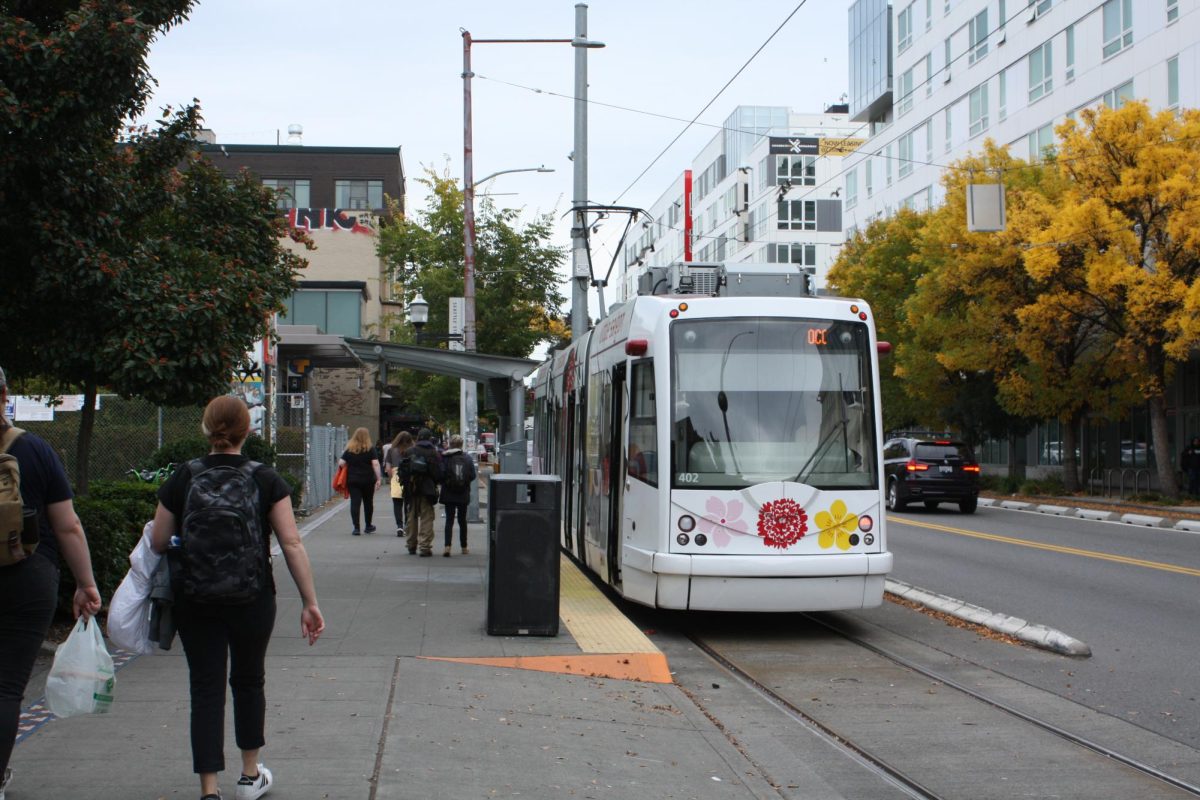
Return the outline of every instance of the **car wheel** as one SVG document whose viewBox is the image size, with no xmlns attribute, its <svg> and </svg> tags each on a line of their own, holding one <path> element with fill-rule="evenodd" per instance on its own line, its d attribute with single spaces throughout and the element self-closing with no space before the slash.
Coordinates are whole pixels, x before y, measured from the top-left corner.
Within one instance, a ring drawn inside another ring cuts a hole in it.
<svg viewBox="0 0 1200 800">
<path fill-rule="evenodd" d="M 938 501 L 928 500 L 930 501 L 924 501 L 924 505 L 926 509 L 931 511 L 937 509 L 939 505 Z"/>
<path fill-rule="evenodd" d="M 888 485 L 886 499 L 888 509 L 897 512 L 904 510 L 906 504 L 899 499 L 899 495 L 898 482 L 893 479 Z"/>
<path fill-rule="evenodd" d="M 974 513 L 977 507 L 977 498 L 973 497 L 959 502 L 959 508 L 962 514 L 967 514 Z"/>
</svg>

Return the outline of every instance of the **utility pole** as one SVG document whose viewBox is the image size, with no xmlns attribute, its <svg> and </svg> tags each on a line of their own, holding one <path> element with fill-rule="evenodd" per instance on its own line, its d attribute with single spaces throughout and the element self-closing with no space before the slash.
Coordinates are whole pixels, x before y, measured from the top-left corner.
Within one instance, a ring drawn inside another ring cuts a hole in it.
<svg viewBox="0 0 1200 800">
<path fill-rule="evenodd" d="M 587 38 L 587 5 L 579 2 L 575 7 L 575 35 L 571 45 L 575 48 L 574 136 L 573 164 L 574 170 L 572 229 L 573 279 L 571 322 L 572 339 L 578 341 L 590 327 L 588 308 L 588 285 L 591 273 L 586 246 L 587 164 L 587 51 L 589 44 Z"/>
</svg>

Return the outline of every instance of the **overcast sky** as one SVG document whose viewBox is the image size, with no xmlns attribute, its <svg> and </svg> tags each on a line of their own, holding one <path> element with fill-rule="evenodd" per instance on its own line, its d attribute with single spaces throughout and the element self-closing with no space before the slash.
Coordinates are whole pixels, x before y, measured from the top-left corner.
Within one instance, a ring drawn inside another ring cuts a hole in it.
<svg viewBox="0 0 1200 800">
<path fill-rule="evenodd" d="M 574 34 L 575 4 L 569 0 L 360 0 L 354 3 L 307 0 L 201 0 L 189 20 L 163 36 L 151 49 L 150 69 L 159 84 L 150 109 L 199 99 L 207 125 L 223 143 L 286 143 L 289 124 L 303 125 L 303 144 L 318 146 L 401 146 L 412 210 L 424 206 L 424 190 L 415 180 L 427 165 L 461 178 L 463 153 L 462 28 L 476 38 L 569 38 Z M 607 47 L 589 51 L 589 197 L 592 201 L 645 207 L 653 204 L 737 105 L 785 105 L 801 112 L 818 112 L 848 91 L 846 0 L 755 0 L 592 0 L 588 5 L 588 36 Z M 556 173 L 503 175 L 486 185 L 499 204 L 561 215 L 570 209 L 572 185 L 574 54 L 567 44 L 476 44 L 472 49 L 475 180 L 497 171 L 544 165 Z M 637 177 L 795 10 L 794 15 L 692 127 L 635 185 Z M 562 223 L 555 243 L 569 244 L 569 229 Z M 606 264 L 611 253 L 596 253 L 595 260 Z"/>
</svg>

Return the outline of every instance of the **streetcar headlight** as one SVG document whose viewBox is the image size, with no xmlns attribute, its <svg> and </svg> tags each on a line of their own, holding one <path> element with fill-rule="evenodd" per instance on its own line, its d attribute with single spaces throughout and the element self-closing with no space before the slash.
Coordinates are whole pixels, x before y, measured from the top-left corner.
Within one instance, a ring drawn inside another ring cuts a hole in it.
<svg viewBox="0 0 1200 800">
<path fill-rule="evenodd" d="M 859 518 L 858 525 L 859 529 L 865 533 L 871 531 L 873 527 L 873 520 L 871 516 L 867 515 L 861 515 Z"/>
<path fill-rule="evenodd" d="M 681 531 L 690 532 L 695 529 L 696 522 L 693 516 L 685 514 L 678 519 L 678 527 Z"/>
</svg>

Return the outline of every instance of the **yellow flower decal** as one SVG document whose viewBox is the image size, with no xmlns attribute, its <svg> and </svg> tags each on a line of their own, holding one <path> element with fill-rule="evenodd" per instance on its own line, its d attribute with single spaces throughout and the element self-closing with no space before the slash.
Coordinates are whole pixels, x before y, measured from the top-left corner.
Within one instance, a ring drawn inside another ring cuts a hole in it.
<svg viewBox="0 0 1200 800">
<path fill-rule="evenodd" d="M 849 514 L 845 504 L 841 499 L 834 501 L 828 511 L 821 511 L 816 514 L 814 520 L 819 530 L 818 544 L 823 549 L 827 549 L 835 545 L 842 550 L 849 550 L 851 546 L 851 535 L 856 530 L 858 522 L 857 515 Z"/>
</svg>

